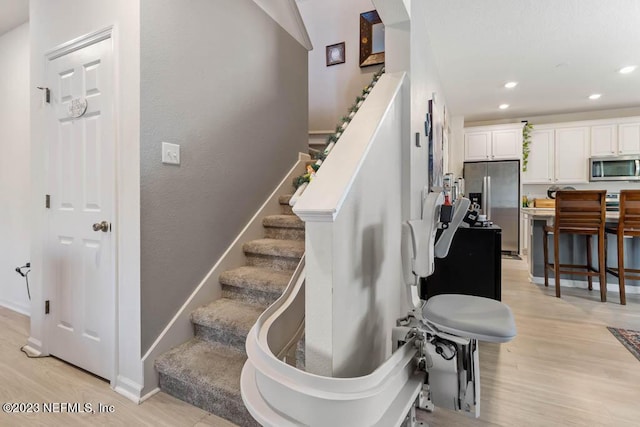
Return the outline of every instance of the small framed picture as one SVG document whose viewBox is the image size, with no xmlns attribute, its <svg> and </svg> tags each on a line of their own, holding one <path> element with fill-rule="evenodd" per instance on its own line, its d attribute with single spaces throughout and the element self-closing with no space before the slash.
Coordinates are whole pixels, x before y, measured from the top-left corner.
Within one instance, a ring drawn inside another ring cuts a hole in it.
<svg viewBox="0 0 640 427">
<path fill-rule="evenodd" d="M 330 66 L 338 64 L 345 63 L 345 42 L 341 42 L 336 44 L 327 46 L 326 49 L 326 66 Z"/>
</svg>

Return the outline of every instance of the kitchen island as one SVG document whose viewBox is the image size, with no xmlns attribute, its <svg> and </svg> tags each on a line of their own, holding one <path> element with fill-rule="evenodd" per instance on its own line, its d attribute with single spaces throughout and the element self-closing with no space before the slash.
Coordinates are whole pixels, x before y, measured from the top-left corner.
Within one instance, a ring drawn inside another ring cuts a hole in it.
<svg viewBox="0 0 640 427">
<path fill-rule="evenodd" d="M 543 250 L 544 240 L 543 229 L 545 225 L 552 224 L 555 216 L 555 208 L 522 208 L 521 212 L 529 223 L 529 242 L 528 255 L 529 277 L 532 282 L 538 284 L 544 284 L 544 254 Z M 560 237 L 560 263 L 565 264 L 586 264 L 586 240 L 584 236 L 563 234 Z M 625 267 L 640 269 L 640 238 L 625 238 Z M 583 276 L 565 274 L 561 275 L 561 286 L 576 287 L 587 289 L 587 278 Z M 615 266 L 617 262 L 616 236 L 608 233 L 606 248 L 605 248 L 609 266 Z M 607 278 L 607 291 L 619 293 L 618 279 L 608 273 Z M 626 293 L 640 293 L 640 281 L 627 280 L 625 288 Z M 616 211 L 608 211 L 606 215 L 607 222 L 616 225 L 620 214 Z M 553 246 L 552 237 L 549 237 L 549 259 L 553 260 Z M 593 237 L 592 242 L 592 252 L 597 255 L 597 237 Z M 553 272 L 549 271 L 549 286 L 554 286 Z M 593 277 L 594 289 L 599 289 L 598 277 Z M 594 256 L 594 265 L 597 269 L 597 256 Z"/>
</svg>

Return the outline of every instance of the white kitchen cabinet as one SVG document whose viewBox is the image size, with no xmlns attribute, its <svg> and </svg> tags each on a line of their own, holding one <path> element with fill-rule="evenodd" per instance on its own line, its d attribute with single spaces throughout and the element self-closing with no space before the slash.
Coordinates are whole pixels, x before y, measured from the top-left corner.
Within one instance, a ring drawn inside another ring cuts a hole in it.
<svg viewBox="0 0 640 427">
<path fill-rule="evenodd" d="M 554 171 L 554 129 L 534 130 L 531 133 L 530 154 L 529 152 L 527 171 L 524 172 L 522 179 L 524 184 L 549 184 L 553 182 L 555 178 Z"/>
<path fill-rule="evenodd" d="M 501 160 L 520 159 L 522 147 L 522 130 L 519 124 L 516 128 L 505 129 L 500 127 L 475 129 L 469 127 L 465 132 L 465 161 L 482 161 Z"/>
<path fill-rule="evenodd" d="M 523 184 L 572 184 L 588 182 L 589 134 L 589 127 L 574 127 L 576 128 L 542 129 L 534 129 L 531 133 L 531 143 L 527 171 L 523 173 Z"/>
<path fill-rule="evenodd" d="M 555 130 L 555 143 L 554 182 L 559 184 L 588 183 L 589 136 L 589 127 L 574 127 L 572 128 L 563 128 Z"/>
<path fill-rule="evenodd" d="M 640 154 L 640 123 L 622 123 L 618 125 L 614 124 L 591 126 L 591 157 L 606 156 L 610 156 L 634 154 Z"/>
<path fill-rule="evenodd" d="M 617 130 L 617 125 L 613 124 L 604 125 L 591 126 L 591 157 L 605 156 L 616 155 L 618 151 Z"/>
<path fill-rule="evenodd" d="M 622 155 L 631 154 L 640 154 L 640 123 L 631 123 L 627 124 L 620 124 L 618 130 L 618 154 Z"/>
<path fill-rule="evenodd" d="M 481 161 L 488 160 L 490 155 L 491 135 L 491 131 L 480 131 L 476 132 L 469 132 L 465 133 L 465 160 L 471 160 L 469 161 L 477 160 Z"/>
<path fill-rule="evenodd" d="M 522 128 L 517 129 L 501 130 L 492 132 L 491 156 L 491 160 L 518 159 L 521 157 L 522 147 Z"/>
</svg>

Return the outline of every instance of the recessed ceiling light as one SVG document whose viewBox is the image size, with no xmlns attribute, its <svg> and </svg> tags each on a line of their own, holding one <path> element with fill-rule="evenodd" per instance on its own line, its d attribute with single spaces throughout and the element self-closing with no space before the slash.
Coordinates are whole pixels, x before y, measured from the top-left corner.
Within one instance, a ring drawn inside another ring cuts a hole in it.
<svg viewBox="0 0 640 427">
<path fill-rule="evenodd" d="M 509 108 L 510 105 L 508 104 L 501 104 L 500 106 L 499 104 L 499 109 L 504 109 L 502 110 Z"/>
<path fill-rule="evenodd" d="M 596 100 L 600 98 L 601 96 L 601 94 L 591 94 L 589 97 L 590 100 Z"/>
<path fill-rule="evenodd" d="M 503 86 L 506 88 L 510 89 L 516 87 L 518 84 L 518 82 L 511 81 L 513 82 L 508 82 Z"/>
<path fill-rule="evenodd" d="M 627 66 L 620 69 L 619 72 L 622 74 L 628 74 L 634 71 L 637 67 L 634 65 L 630 66 Z"/>
</svg>

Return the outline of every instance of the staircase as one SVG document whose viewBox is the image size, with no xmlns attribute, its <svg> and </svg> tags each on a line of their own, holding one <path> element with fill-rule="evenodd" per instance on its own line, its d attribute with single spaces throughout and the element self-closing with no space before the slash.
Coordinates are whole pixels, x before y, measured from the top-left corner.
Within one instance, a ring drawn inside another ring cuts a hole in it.
<svg viewBox="0 0 640 427">
<path fill-rule="evenodd" d="M 263 219 L 265 238 L 245 243 L 243 247 L 246 257 L 247 265 L 222 273 L 219 278 L 222 289 L 222 298 L 196 310 L 190 315 L 194 328 L 194 338 L 162 355 L 154 363 L 159 374 L 161 390 L 176 397 L 241 426 L 259 426 L 244 407 L 240 392 L 240 374 L 246 360 L 245 343 L 248 332 L 264 309 L 278 298 L 287 285 L 292 274 L 304 252 L 304 223 L 292 212 L 288 202 L 290 196 L 280 196 L 281 214 L 268 216 Z"/>
</svg>

